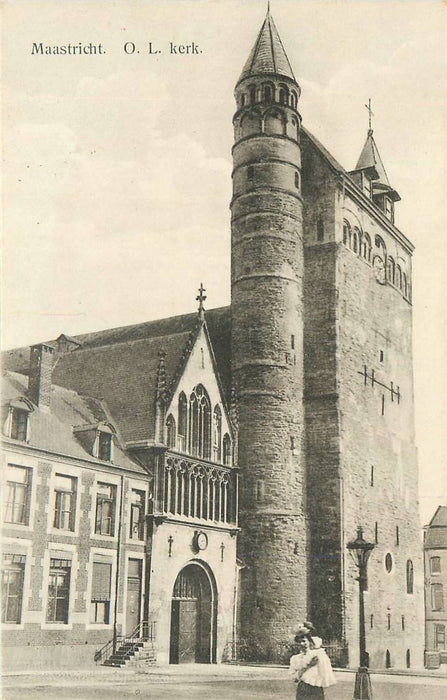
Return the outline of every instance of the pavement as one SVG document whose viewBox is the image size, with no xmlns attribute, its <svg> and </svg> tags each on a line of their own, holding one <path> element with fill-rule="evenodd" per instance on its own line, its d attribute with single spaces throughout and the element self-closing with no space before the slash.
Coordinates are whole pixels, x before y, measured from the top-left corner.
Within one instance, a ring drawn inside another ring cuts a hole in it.
<svg viewBox="0 0 447 700">
<path fill-rule="evenodd" d="M 189 665 L 151 666 L 132 666 L 122 669 L 100 666 L 84 669 L 67 669 L 6 672 L 3 677 L 2 700 L 109 700 L 146 699 L 161 700 L 168 699 L 183 700 L 292 700 L 294 696 L 294 685 L 288 676 L 288 669 L 282 666 L 272 666 L 240 664 L 205 665 L 193 664 Z M 447 669 L 436 670 L 371 672 L 374 700 L 418 700 L 422 697 L 426 700 L 447 700 Z M 336 670 L 337 684 L 327 690 L 327 700 L 351 700 L 355 674 L 350 670 Z"/>
</svg>

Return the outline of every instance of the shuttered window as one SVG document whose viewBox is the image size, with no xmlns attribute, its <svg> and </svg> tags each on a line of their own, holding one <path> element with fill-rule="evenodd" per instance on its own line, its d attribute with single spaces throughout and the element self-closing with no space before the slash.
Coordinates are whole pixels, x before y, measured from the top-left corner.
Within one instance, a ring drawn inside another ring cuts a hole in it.
<svg viewBox="0 0 447 700">
<path fill-rule="evenodd" d="M 111 561 L 93 561 L 92 580 L 91 606 L 90 611 L 90 622 L 100 624 L 109 624 L 110 615 L 111 581 L 112 566 Z"/>
</svg>

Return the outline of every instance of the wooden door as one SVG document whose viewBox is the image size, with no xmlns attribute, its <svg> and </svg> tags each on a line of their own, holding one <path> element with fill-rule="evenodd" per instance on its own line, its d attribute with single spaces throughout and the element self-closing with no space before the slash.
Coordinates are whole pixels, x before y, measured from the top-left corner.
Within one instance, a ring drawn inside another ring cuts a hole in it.
<svg viewBox="0 0 447 700">
<path fill-rule="evenodd" d="M 178 663 L 195 663 L 198 659 L 199 652 L 198 645 L 198 604 L 199 600 L 183 600 L 179 602 L 179 622 Z"/>
<path fill-rule="evenodd" d="M 133 559 L 129 559 L 128 571 L 127 588 L 126 615 L 126 633 L 129 634 L 137 627 L 140 621 L 141 589 L 141 560 Z"/>
</svg>

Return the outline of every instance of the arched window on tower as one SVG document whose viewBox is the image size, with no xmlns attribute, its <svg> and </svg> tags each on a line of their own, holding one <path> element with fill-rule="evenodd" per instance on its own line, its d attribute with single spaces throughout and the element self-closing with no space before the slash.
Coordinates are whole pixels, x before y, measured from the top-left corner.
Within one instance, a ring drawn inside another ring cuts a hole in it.
<svg viewBox="0 0 447 700">
<path fill-rule="evenodd" d="M 174 417 L 170 414 L 166 420 L 167 432 L 167 444 L 169 448 L 176 448 L 176 426 Z"/>
<path fill-rule="evenodd" d="M 353 230 L 352 235 L 352 248 L 353 252 L 358 253 L 359 251 L 360 232 L 358 228 L 356 226 Z"/>
<path fill-rule="evenodd" d="M 187 413 L 188 411 L 186 395 L 182 391 L 179 396 L 178 405 L 178 449 L 181 451 L 186 451 L 187 423 Z"/>
<path fill-rule="evenodd" d="M 209 459 L 211 455 L 211 409 L 209 397 L 203 385 L 199 384 L 194 389 L 190 396 L 189 407 L 189 438 L 190 452 L 194 455 L 202 458 Z"/>
<path fill-rule="evenodd" d="M 395 282 L 396 286 L 400 289 L 402 289 L 402 270 L 399 264 L 397 264 L 396 267 L 396 271 Z"/>
<path fill-rule="evenodd" d="M 371 256 L 371 240 L 369 234 L 365 232 L 362 237 L 361 252 L 362 257 L 369 262 L 370 262 Z"/>
<path fill-rule="evenodd" d="M 269 103 L 273 101 L 273 86 L 269 84 L 263 86 L 263 99 L 264 101 Z"/>
<path fill-rule="evenodd" d="M 245 106 L 246 102 L 246 97 L 245 93 L 242 93 L 241 96 L 241 107 Z"/>
<path fill-rule="evenodd" d="M 222 435 L 222 415 L 220 407 L 217 404 L 214 409 L 213 416 L 213 460 L 219 462 L 221 461 L 222 453 L 221 447 L 222 441 L 221 439 Z"/>
<path fill-rule="evenodd" d="M 231 442 L 230 437 L 228 433 L 225 433 L 224 437 L 223 438 L 223 459 L 224 465 L 229 466 L 231 465 Z"/>
<path fill-rule="evenodd" d="M 250 87 L 249 85 L 250 103 L 253 104 L 256 102 L 256 87 L 253 85 L 251 85 Z"/>
<path fill-rule="evenodd" d="M 297 95 L 295 91 L 291 91 L 290 98 L 290 103 L 292 107 L 292 108 L 296 109 L 297 107 Z"/>
<path fill-rule="evenodd" d="M 413 594 L 414 586 L 414 569 L 412 560 L 408 559 L 406 565 L 406 586 L 407 594 Z"/>
<path fill-rule="evenodd" d="M 402 272 L 402 291 L 404 296 L 407 297 L 408 297 L 408 281 L 407 276 L 405 272 Z"/>
<path fill-rule="evenodd" d="M 288 92 L 287 88 L 283 85 L 281 85 L 279 91 L 279 101 L 281 104 L 288 105 L 289 99 Z"/>
<path fill-rule="evenodd" d="M 343 243 L 348 247 L 350 247 L 351 233 L 351 231 L 349 223 L 345 220 L 343 224 Z"/>
<path fill-rule="evenodd" d="M 300 179 L 298 171 L 295 171 L 294 177 L 295 187 L 295 188 L 299 189 L 300 187 Z"/>
<path fill-rule="evenodd" d="M 394 286 L 395 280 L 395 263 L 393 257 L 389 256 L 388 255 L 387 272 L 387 277 L 388 281 L 392 283 Z"/>
</svg>

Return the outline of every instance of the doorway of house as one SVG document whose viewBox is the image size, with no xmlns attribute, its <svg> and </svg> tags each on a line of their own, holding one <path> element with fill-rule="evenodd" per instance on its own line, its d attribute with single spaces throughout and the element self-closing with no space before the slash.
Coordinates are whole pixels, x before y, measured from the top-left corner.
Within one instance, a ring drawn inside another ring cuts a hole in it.
<svg viewBox="0 0 447 700">
<path fill-rule="evenodd" d="M 128 563 L 127 590 L 126 613 L 126 633 L 129 634 L 137 627 L 140 621 L 140 609 L 142 586 L 142 560 L 129 558 Z"/>
<path fill-rule="evenodd" d="M 198 563 L 188 564 L 179 574 L 174 585 L 171 607 L 170 663 L 215 663 L 216 601 L 214 581 L 209 573 Z"/>
</svg>

